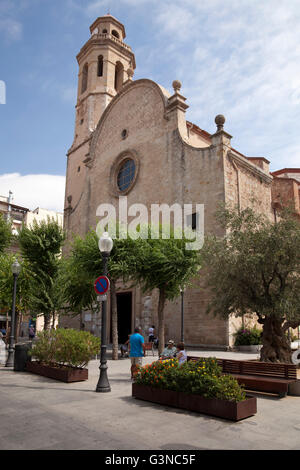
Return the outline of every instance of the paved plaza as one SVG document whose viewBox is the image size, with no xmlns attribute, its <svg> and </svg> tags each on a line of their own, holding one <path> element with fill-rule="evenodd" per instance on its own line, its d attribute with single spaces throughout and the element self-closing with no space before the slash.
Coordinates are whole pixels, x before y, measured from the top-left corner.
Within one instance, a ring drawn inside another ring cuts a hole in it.
<svg viewBox="0 0 300 470">
<path fill-rule="evenodd" d="M 89 381 L 68 384 L 25 372 L 15 372 L 11 369 L 0 366 L 0 403 L 1 409 L 0 432 L 0 450 L 27 450 L 150 450 L 178 450 L 247 449 L 251 450 L 300 449 L 300 397 L 288 396 L 280 400 L 276 397 L 256 394 L 258 410 L 256 415 L 237 423 L 186 411 L 158 405 L 131 398 L 130 362 L 127 358 L 116 361 L 108 360 L 108 372 L 111 389 L 110 393 L 96 393 L 95 390 L 99 375 L 99 360 L 92 360 L 89 364 Z M 243 359 L 255 359 L 256 355 L 215 351 L 189 351 L 190 355 Z M 144 363 L 153 361 L 158 357 L 146 356 Z"/>
</svg>

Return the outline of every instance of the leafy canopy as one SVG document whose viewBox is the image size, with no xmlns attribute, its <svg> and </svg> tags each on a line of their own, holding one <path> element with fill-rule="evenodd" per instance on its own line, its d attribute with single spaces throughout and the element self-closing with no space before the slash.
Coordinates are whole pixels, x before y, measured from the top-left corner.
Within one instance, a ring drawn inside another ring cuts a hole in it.
<svg viewBox="0 0 300 470">
<path fill-rule="evenodd" d="M 47 221 L 43 221 L 38 224 L 35 220 L 32 227 L 27 227 L 23 226 L 19 236 L 19 241 L 22 257 L 28 264 L 31 275 L 31 308 L 38 313 L 42 312 L 46 315 L 52 313 L 57 309 L 59 296 L 57 281 L 61 250 L 65 237 L 64 231 L 57 221 L 48 217 Z"/>
<path fill-rule="evenodd" d="M 262 323 L 266 317 L 273 316 L 281 320 L 287 320 L 290 325 L 300 325 L 300 224 L 289 212 L 283 213 L 279 222 L 275 224 L 262 215 L 255 214 L 251 208 L 244 209 L 240 214 L 235 210 L 223 208 L 218 211 L 217 218 L 226 231 L 226 235 L 223 239 L 212 236 L 206 239 L 203 252 L 205 265 L 208 267 L 207 284 L 211 289 L 213 297 L 208 309 L 222 316 L 227 317 L 232 314 L 241 315 L 255 311 Z"/>
<path fill-rule="evenodd" d="M 12 232 L 12 228 L 10 223 L 5 221 L 5 220 L 2 214 L 0 214 L 0 253 L 3 253 L 6 248 L 8 248 L 11 242 L 13 237 Z"/>
</svg>

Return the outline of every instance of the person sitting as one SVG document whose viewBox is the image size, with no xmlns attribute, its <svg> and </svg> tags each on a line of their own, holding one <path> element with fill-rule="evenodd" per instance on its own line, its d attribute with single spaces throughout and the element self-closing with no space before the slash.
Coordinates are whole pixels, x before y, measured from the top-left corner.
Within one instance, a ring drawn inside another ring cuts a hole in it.
<svg viewBox="0 0 300 470">
<path fill-rule="evenodd" d="M 162 352 L 161 357 L 162 360 L 167 359 L 174 358 L 176 355 L 177 350 L 175 346 L 175 344 L 173 340 L 169 340 L 167 345 Z"/>
<path fill-rule="evenodd" d="M 185 350 L 185 346 L 183 342 L 181 342 L 177 344 L 177 351 L 176 358 L 178 359 L 179 365 L 181 365 L 187 361 L 187 354 Z"/>
<path fill-rule="evenodd" d="M 150 326 L 148 330 L 149 340 L 148 338 L 149 342 L 154 342 L 154 337 L 155 339 L 154 333 L 155 327 L 153 324 L 151 327 Z"/>
<path fill-rule="evenodd" d="M 124 357 L 128 357 L 129 353 L 129 347 L 130 335 L 128 335 L 128 339 L 125 343 L 120 346 L 121 355 L 122 359 Z"/>
</svg>

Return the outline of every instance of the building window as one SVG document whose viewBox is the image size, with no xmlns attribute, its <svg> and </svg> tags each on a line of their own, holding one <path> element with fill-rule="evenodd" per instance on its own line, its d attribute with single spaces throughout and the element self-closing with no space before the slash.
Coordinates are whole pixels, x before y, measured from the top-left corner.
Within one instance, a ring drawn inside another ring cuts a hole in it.
<svg viewBox="0 0 300 470">
<path fill-rule="evenodd" d="M 82 94 L 85 90 L 86 92 L 88 81 L 88 64 L 85 64 L 83 68 L 82 75 L 82 81 L 81 92 Z"/>
<path fill-rule="evenodd" d="M 197 228 L 198 217 L 198 213 L 192 213 L 194 214 L 187 215 L 187 226 L 191 228 L 192 230 L 196 230 Z"/>
<path fill-rule="evenodd" d="M 116 30 L 112 30 L 112 35 L 119 39 L 119 37 L 120 37 L 118 32 Z"/>
<path fill-rule="evenodd" d="M 107 34 L 107 29 L 103 29 L 102 33 L 105 34 Z"/>
<path fill-rule="evenodd" d="M 127 159 L 122 165 L 119 170 L 117 177 L 117 184 L 120 191 L 125 191 L 129 188 L 133 181 L 134 180 L 136 168 L 134 160 L 130 159 Z"/>
<path fill-rule="evenodd" d="M 124 141 L 126 139 L 128 135 L 128 131 L 125 129 L 121 132 L 121 136 Z"/>
<path fill-rule="evenodd" d="M 100 77 L 104 76 L 103 75 L 103 57 L 101 54 L 99 57 L 98 55 L 98 60 L 97 75 Z"/>
</svg>

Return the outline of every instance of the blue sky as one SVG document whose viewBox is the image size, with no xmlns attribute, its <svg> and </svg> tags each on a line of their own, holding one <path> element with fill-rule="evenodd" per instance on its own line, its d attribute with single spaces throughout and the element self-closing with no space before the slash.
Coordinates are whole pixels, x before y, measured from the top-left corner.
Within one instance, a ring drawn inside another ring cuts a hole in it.
<svg viewBox="0 0 300 470">
<path fill-rule="evenodd" d="M 190 107 L 186 118 L 209 132 L 215 132 L 214 117 L 221 112 L 226 118 L 225 129 L 233 136 L 232 146 L 248 156 L 262 156 L 271 160 L 271 170 L 300 166 L 299 124 L 300 120 L 300 15 L 299 0 L 113 0 L 0 0 L 0 79 L 6 83 L 6 104 L 0 104 L 0 153 L 1 157 L 0 178 L 0 195 L 7 195 L 9 189 L 13 190 L 16 202 L 32 209 L 38 206 L 62 210 L 66 161 L 65 155 L 73 140 L 77 76 L 76 55 L 89 37 L 89 26 L 98 17 L 109 12 L 124 24 L 126 29 L 126 43 L 130 45 L 135 53 L 137 66 L 134 78 L 151 78 L 171 91 L 172 80 L 179 79 L 182 83 L 182 91 Z"/>
</svg>

